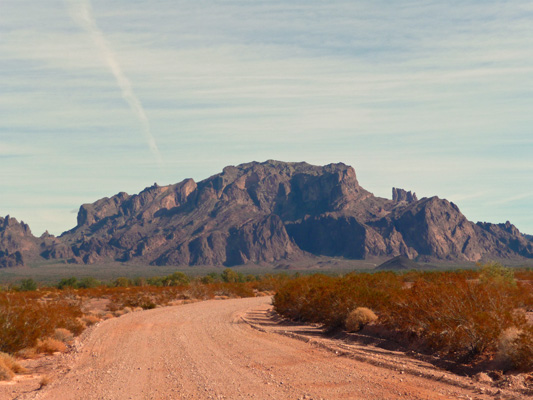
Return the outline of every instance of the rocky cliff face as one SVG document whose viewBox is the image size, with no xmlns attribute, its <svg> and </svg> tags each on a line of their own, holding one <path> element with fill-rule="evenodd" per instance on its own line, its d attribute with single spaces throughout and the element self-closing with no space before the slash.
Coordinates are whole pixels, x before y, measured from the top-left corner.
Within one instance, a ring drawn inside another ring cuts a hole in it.
<svg viewBox="0 0 533 400">
<path fill-rule="evenodd" d="M 517 228 L 508 221 L 504 224 L 494 224 L 483 222 L 478 222 L 477 225 L 492 236 L 496 238 L 503 246 L 520 255 L 529 258 L 533 258 L 533 242 L 528 235 L 522 235 Z"/>
<path fill-rule="evenodd" d="M 79 263 L 93 263 L 106 260 L 135 261 L 155 264 L 206 265 L 233 265 L 255 262 L 273 263 L 280 260 L 293 260 L 314 255 L 337 256 L 360 259 L 372 256 L 406 256 L 410 258 L 478 261 L 483 258 L 532 257 L 531 241 L 510 227 L 477 225 L 467 220 L 453 203 L 435 197 L 418 200 L 416 194 L 393 188 L 393 200 L 376 197 L 359 185 L 354 169 L 341 163 L 324 166 L 268 161 L 263 163 L 254 162 L 225 168 L 221 173 L 197 183 L 191 179 L 169 186 L 150 186 L 135 196 L 122 193 L 80 207 L 76 227 L 57 238 L 40 238 L 36 245 L 43 257 Z"/>
<path fill-rule="evenodd" d="M 11 267 L 20 265 L 24 265 L 25 261 L 33 256 L 37 256 L 39 249 L 39 240 L 33 236 L 28 225 L 23 222 L 18 222 L 15 218 L 11 218 L 9 215 L 4 218 L 0 217 L 0 267 Z"/>
<path fill-rule="evenodd" d="M 393 201 L 398 202 L 404 201 L 410 203 L 418 201 L 416 194 L 409 191 L 408 192 L 402 189 L 396 188 L 393 187 L 392 191 L 392 195 Z"/>
</svg>

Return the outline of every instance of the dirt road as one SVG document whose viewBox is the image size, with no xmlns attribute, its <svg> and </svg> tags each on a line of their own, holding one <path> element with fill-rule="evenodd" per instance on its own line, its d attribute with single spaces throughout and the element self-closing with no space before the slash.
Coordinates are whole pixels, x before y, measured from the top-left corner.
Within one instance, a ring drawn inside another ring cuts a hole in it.
<svg viewBox="0 0 533 400">
<path fill-rule="evenodd" d="M 103 322 L 88 335 L 70 361 L 67 370 L 60 374 L 44 389 L 18 396 L 19 399 L 81 400 L 88 399 L 344 399 L 488 399 L 493 397 L 449 384 L 355 360 L 298 340 L 268 331 L 269 318 L 267 313 L 271 300 L 264 298 L 208 301 L 129 314 Z M 266 332 L 253 328 L 242 320 L 245 315 L 259 323 L 263 321 Z"/>
</svg>

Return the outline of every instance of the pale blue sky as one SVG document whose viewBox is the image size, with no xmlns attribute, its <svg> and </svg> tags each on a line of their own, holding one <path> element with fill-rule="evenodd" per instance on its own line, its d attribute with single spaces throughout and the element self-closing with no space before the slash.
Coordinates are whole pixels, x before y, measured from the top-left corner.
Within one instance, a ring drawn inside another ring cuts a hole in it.
<svg viewBox="0 0 533 400">
<path fill-rule="evenodd" d="M 533 5 L 532 1 L 314 1 L 278 1 L 62 0 L 0 0 L 0 215 L 9 214 L 28 223 L 37 236 L 46 229 L 55 234 L 74 227 L 78 206 L 121 191 L 136 193 L 155 182 L 166 185 L 190 177 L 200 181 L 227 166 L 255 160 L 307 161 L 316 165 L 342 161 L 355 167 L 361 185 L 378 196 L 390 198 L 392 186 L 413 190 L 421 197 L 434 195 L 454 201 L 471 221 L 512 222 L 524 233 L 533 233 Z"/>
</svg>

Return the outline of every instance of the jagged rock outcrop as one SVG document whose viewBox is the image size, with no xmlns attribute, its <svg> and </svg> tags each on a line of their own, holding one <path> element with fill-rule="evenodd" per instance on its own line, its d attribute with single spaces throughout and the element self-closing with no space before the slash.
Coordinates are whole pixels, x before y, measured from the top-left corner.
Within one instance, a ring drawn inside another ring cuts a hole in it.
<svg viewBox="0 0 533 400">
<path fill-rule="evenodd" d="M 318 166 L 301 163 L 288 163 L 270 160 L 262 163 L 254 162 L 225 168 L 222 172 L 200 182 L 188 179 L 174 185 L 160 186 L 156 184 L 135 195 L 121 193 L 80 207 L 76 227 L 57 238 L 51 236 L 35 239 L 35 245 L 42 257 L 89 264 L 108 260 L 149 263 L 160 265 L 233 265 L 249 263 L 274 263 L 280 260 L 294 260 L 315 255 L 354 258 L 406 256 L 425 260 L 438 259 L 478 261 L 487 258 L 532 257 L 531 241 L 511 227 L 487 224 L 475 224 L 467 220 L 454 204 L 437 197 L 418 199 L 414 193 L 394 188 L 392 200 L 377 197 L 360 186 L 353 168 L 342 163 Z M 4 259 L 17 260 L 12 246 Z"/>
<path fill-rule="evenodd" d="M 404 201 L 410 203 L 418 201 L 416 194 L 416 193 L 410 191 L 408 192 L 402 189 L 396 188 L 393 187 L 392 192 L 393 201 L 396 202 L 400 202 Z"/>
<path fill-rule="evenodd" d="M 25 259 L 37 255 L 39 246 L 38 239 L 33 236 L 28 225 L 23 222 L 18 222 L 15 218 L 11 218 L 9 215 L 4 218 L 0 217 L 0 267 L 10 267 L 24 265 Z"/>
<path fill-rule="evenodd" d="M 528 235 L 522 235 L 518 229 L 508 221 L 503 224 L 494 224 L 483 222 L 478 222 L 477 225 L 489 233 L 507 248 L 520 255 L 529 258 L 533 258 L 533 242 Z"/>
</svg>

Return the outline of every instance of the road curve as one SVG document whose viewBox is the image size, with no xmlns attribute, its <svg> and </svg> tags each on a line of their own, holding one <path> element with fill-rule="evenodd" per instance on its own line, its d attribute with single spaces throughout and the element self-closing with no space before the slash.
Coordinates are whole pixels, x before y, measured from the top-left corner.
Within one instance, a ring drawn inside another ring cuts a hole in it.
<svg viewBox="0 0 533 400">
<path fill-rule="evenodd" d="M 74 357 L 68 372 L 61 375 L 48 386 L 30 396 L 34 399 L 60 400 L 191 399 L 306 399 L 454 399 L 474 395 L 456 387 L 410 375 L 399 375 L 398 372 L 339 356 L 301 341 L 273 333 L 262 332 L 249 326 L 240 317 L 249 310 L 265 314 L 271 302 L 269 297 L 228 300 L 214 300 L 127 314 L 121 317 L 103 322 L 92 331 Z"/>
</svg>

